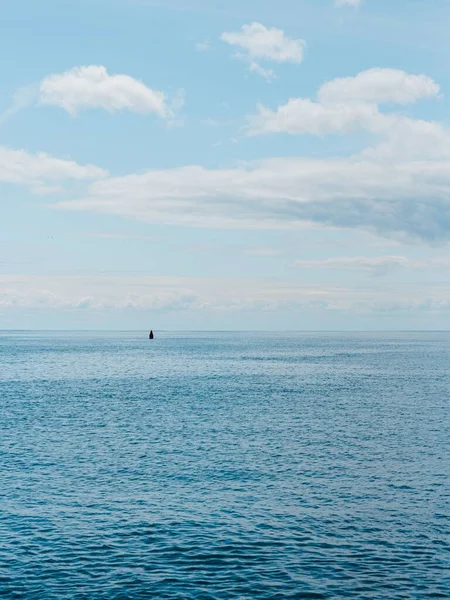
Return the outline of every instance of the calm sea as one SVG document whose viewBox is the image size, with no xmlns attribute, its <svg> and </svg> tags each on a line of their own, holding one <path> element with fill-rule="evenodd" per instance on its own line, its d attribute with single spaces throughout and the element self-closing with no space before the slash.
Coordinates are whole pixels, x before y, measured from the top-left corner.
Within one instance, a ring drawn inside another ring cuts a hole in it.
<svg viewBox="0 0 450 600">
<path fill-rule="evenodd" d="M 151 343 L 145 333 L 0 333 L 0 598 L 116 600 L 152 598 L 194 600 L 331 599 L 348 598 L 376 600 L 450 598 L 450 333 L 347 334 L 159 333 Z"/>
</svg>

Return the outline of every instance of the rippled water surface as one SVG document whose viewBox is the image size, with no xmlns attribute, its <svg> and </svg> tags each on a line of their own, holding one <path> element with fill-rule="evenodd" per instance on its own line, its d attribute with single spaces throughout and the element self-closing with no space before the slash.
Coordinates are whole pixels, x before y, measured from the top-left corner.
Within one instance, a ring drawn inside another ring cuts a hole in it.
<svg viewBox="0 0 450 600">
<path fill-rule="evenodd" d="M 141 334 L 3 333 L 0 337 L 0 597 L 35 599 L 254 599 L 349 598 L 379 600 L 449 598 L 450 368 L 450 334 L 159 334 L 152 343 Z"/>
</svg>

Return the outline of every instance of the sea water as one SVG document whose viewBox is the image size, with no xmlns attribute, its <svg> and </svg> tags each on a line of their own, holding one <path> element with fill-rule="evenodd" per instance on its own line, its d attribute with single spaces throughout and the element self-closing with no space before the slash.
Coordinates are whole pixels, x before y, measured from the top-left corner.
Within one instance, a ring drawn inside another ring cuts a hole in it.
<svg viewBox="0 0 450 600">
<path fill-rule="evenodd" d="M 0 332 L 0 597 L 49 600 L 170 599 L 332 599 L 347 598 L 379 600 L 449 598 L 450 392 L 450 333 L 387 333 L 367 334 L 325 333 L 156 333 L 155 341 L 148 341 L 148 333 L 48 333 Z"/>
</svg>

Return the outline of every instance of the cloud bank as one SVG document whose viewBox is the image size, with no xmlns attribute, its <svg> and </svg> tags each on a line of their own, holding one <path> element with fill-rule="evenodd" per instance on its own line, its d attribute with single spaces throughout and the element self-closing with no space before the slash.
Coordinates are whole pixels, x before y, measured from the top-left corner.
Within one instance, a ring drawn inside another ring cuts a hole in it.
<svg viewBox="0 0 450 600">
<path fill-rule="evenodd" d="M 450 285 L 443 283 L 426 286 L 390 284 L 346 287 L 326 284 L 312 284 L 272 279 L 242 279 L 147 277 L 37 276 L 0 275 L 0 311 L 19 309 L 75 311 L 173 311 L 256 312 L 298 311 L 299 308 L 357 314 L 374 314 L 398 312 L 448 312 L 450 308 Z"/>
<path fill-rule="evenodd" d="M 377 161 L 361 156 L 348 159 L 317 160 L 300 158 L 267 160 L 232 169 L 208 169 L 198 166 L 159 170 L 98 181 L 91 184 L 85 197 L 56 204 L 59 208 L 112 214 L 148 222 L 207 227 L 297 227 L 306 221 L 328 226 L 360 229 L 386 236 L 400 238 L 409 237 L 429 241 L 450 240 L 450 161 Z"/>
</svg>

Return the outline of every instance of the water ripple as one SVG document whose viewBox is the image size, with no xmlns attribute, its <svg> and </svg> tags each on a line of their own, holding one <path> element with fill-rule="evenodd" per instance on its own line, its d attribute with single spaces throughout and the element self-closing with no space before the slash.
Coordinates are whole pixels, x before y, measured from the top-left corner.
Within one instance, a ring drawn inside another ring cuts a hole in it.
<svg viewBox="0 0 450 600">
<path fill-rule="evenodd" d="M 450 334 L 290 334 L 208 334 L 161 335 L 151 344 L 131 334 L 4 334 L 0 334 L 0 490 L 0 598 L 99 600 L 137 600 L 143 598 L 214 600 L 361 599 L 380 600 L 449 598 L 450 580 L 450 416 L 448 394 L 450 387 Z"/>
</svg>

